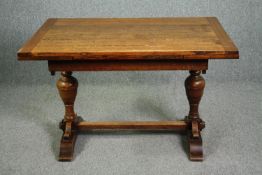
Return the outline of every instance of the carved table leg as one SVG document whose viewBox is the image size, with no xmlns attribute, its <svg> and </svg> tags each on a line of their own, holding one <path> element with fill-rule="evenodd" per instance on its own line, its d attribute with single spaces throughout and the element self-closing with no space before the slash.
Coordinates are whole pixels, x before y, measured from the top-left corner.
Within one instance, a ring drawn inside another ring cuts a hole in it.
<svg viewBox="0 0 262 175">
<path fill-rule="evenodd" d="M 74 147 L 77 135 L 77 131 L 76 129 L 77 123 L 79 119 L 74 111 L 74 103 L 76 96 L 77 92 L 78 82 L 73 76 L 71 76 L 72 72 L 63 72 L 61 73 L 61 77 L 57 82 L 57 87 L 59 91 L 60 96 L 62 99 L 64 103 L 65 109 L 65 114 L 64 118 L 61 122 L 59 127 L 63 130 L 63 134 L 61 139 L 60 148 L 59 160 L 62 161 L 71 161 L 73 157 Z"/>
<path fill-rule="evenodd" d="M 200 101 L 203 94 L 204 89 L 205 85 L 205 81 L 203 77 L 200 75 L 202 71 L 190 71 L 190 75 L 185 81 L 185 86 L 187 97 L 189 102 L 190 108 L 189 114 L 185 119 L 188 125 L 188 135 L 189 155 L 189 159 L 195 161 L 202 161 L 203 159 L 203 155 L 202 140 L 200 131 L 205 127 L 205 124 L 199 116 L 199 114 L 198 110 Z"/>
</svg>

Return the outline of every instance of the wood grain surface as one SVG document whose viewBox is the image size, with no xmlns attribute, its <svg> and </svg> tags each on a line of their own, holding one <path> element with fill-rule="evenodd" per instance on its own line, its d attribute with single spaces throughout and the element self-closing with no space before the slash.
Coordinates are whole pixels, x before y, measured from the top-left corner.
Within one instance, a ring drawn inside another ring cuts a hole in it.
<svg viewBox="0 0 262 175">
<path fill-rule="evenodd" d="M 18 52 L 18 59 L 21 60 L 143 60 L 188 59 L 231 59 L 239 57 L 238 50 L 219 22 L 215 17 L 184 17 L 179 18 L 89 18 L 83 19 L 48 19 L 38 31 L 23 46 Z"/>
</svg>

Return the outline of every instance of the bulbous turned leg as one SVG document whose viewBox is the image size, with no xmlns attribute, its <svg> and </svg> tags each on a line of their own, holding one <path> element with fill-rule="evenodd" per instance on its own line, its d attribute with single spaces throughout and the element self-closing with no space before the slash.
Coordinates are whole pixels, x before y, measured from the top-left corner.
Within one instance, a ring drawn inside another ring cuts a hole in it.
<svg viewBox="0 0 262 175">
<path fill-rule="evenodd" d="M 195 161 L 202 161 L 203 159 L 203 155 L 202 140 L 200 131 L 205 127 L 205 125 L 204 121 L 200 118 L 198 109 L 201 98 L 202 97 L 205 85 L 205 81 L 203 77 L 200 75 L 202 71 L 190 71 L 190 75 L 185 81 L 185 87 L 187 96 L 189 103 L 190 108 L 189 113 L 185 120 L 187 122 L 188 126 L 188 135 L 189 155 L 189 159 Z"/>
<path fill-rule="evenodd" d="M 78 121 L 77 115 L 74 111 L 74 103 L 77 93 L 78 81 L 72 76 L 72 72 L 63 72 L 61 73 L 61 77 L 57 82 L 57 87 L 59 91 L 60 96 L 63 101 L 65 108 L 65 113 L 64 118 L 61 122 L 59 127 L 63 130 L 63 134 L 61 139 L 60 148 L 59 160 L 62 161 L 71 161 L 73 157 L 74 147 L 77 135 L 76 124 Z"/>
</svg>

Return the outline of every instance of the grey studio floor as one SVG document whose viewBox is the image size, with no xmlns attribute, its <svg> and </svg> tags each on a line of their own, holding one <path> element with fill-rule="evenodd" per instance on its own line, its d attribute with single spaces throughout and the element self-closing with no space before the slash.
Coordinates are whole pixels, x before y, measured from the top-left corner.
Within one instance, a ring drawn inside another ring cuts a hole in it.
<svg viewBox="0 0 262 175">
<path fill-rule="evenodd" d="M 190 162 L 185 151 L 185 137 L 175 133 L 111 132 L 95 132 L 82 134 L 78 137 L 75 149 L 75 158 L 73 162 L 57 162 L 59 143 L 62 132 L 58 128 L 58 124 L 63 116 L 64 109 L 55 85 L 58 75 L 47 80 L 50 83 L 19 84 L 11 83 L 1 84 L 0 100 L 0 115 L 1 119 L 0 126 L 0 159 L 1 175 L 32 174 L 71 174 L 102 174 L 148 174 L 152 175 L 187 174 L 201 175 L 212 174 L 230 175 L 235 174 L 239 175 L 262 174 L 262 139 L 261 135 L 262 131 L 262 84 L 250 81 L 214 81 L 206 75 L 206 86 L 204 95 L 201 102 L 200 109 L 201 116 L 206 122 L 206 127 L 203 132 L 205 158 L 204 162 Z M 75 77 L 80 76 L 78 94 L 75 105 L 77 113 L 86 120 L 96 121 L 101 120 L 172 120 L 184 118 L 188 111 L 188 103 L 185 95 L 183 83 L 187 73 L 178 74 L 169 72 L 155 73 L 140 72 L 124 73 L 105 73 L 101 72 L 84 79 L 77 73 Z"/>
</svg>

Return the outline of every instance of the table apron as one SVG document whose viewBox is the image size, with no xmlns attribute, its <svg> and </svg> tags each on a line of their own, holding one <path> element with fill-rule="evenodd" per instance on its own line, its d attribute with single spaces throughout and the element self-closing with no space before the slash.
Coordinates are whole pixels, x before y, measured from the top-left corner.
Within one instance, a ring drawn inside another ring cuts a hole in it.
<svg viewBox="0 0 262 175">
<path fill-rule="evenodd" d="M 61 71 L 136 71 L 159 70 L 207 70 L 208 68 L 208 60 L 88 60 L 90 61 L 84 60 L 71 60 L 57 61 L 53 61 L 49 60 L 48 63 L 49 70 L 50 72 Z"/>
</svg>

